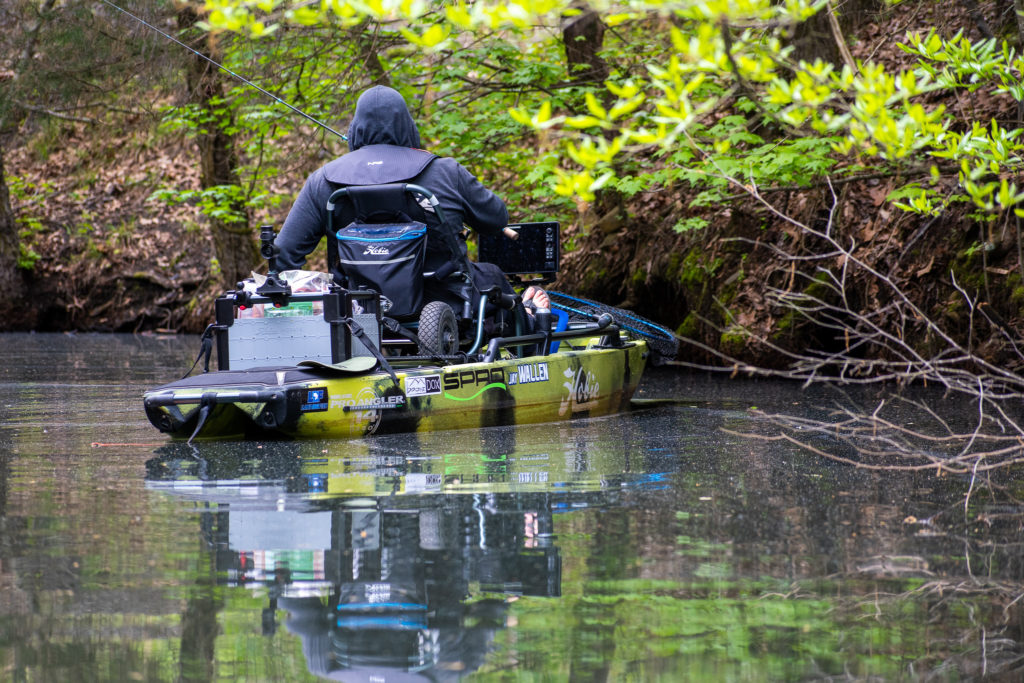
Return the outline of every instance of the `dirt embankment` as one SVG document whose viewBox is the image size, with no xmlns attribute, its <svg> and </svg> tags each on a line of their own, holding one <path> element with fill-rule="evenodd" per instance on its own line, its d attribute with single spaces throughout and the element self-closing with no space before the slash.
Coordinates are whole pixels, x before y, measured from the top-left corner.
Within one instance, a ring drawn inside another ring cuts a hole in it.
<svg viewBox="0 0 1024 683">
<path fill-rule="evenodd" d="M 153 121 L 125 121 L 124 132 L 111 137 L 96 134 L 95 128 L 69 123 L 56 135 L 32 137 L 30 144 L 14 149 L 7 157 L 13 207 L 21 224 L 23 275 L 29 293 L 27 299 L 12 309 L 3 324 L 4 329 L 121 331 L 167 330 L 192 331 L 203 326 L 215 277 L 211 265 L 211 247 L 195 208 L 150 201 L 150 195 L 161 187 L 196 188 L 198 174 L 191 145 L 176 139 L 153 144 Z M 40 148 L 48 142 L 57 148 Z"/>
<path fill-rule="evenodd" d="M 807 260 L 831 248 L 803 234 L 787 220 L 750 198 L 714 210 L 689 208 L 692 196 L 683 191 L 642 194 L 624 202 L 606 197 L 603 205 L 592 207 L 566 235 L 578 248 L 566 257 L 559 286 L 641 313 L 676 329 L 680 334 L 737 359 L 764 367 L 778 367 L 789 362 L 778 350 L 837 352 L 850 343 L 849 336 L 811 324 L 789 307 L 779 306 L 768 290 L 821 295 L 816 267 L 842 273 L 843 259 Z M 819 228 L 830 222 L 832 232 L 843 245 L 855 245 L 851 255 L 881 273 L 887 282 L 860 274 L 847 281 L 848 304 L 853 314 L 887 315 L 895 288 L 904 292 L 921 310 L 962 343 L 974 336 L 970 345 L 981 357 L 1015 369 L 1020 359 L 1007 340 L 1019 338 L 1024 330 L 1024 292 L 1020 225 L 1010 216 L 996 224 L 978 223 L 960 203 L 937 218 L 917 216 L 892 207 L 886 196 L 909 179 L 882 174 L 856 181 L 798 191 L 758 188 L 776 210 L 802 224 Z M 936 26 L 963 27 L 971 39 L 981 39 L 975 16 L 953 3 L 906 3 L 884 13 L 871 12 L 877 21 L 857 25 L 852 51 L 855 59 L 882 61 L 891 69 L 911 68 L 912 57 L 891 47 L 909 31 L 926 32 Z M 962 121 L 1017 120 L 1016 103 L 979 92 L 940 102 L 953 112 L 963 112 Z M 695 214 L 711 221 L 707 228 L 676 234 L 669 227 Z M 718 356 L 684 344 L 685 360 L 722 364 Z M 925 337 L 922 320 L 900 321 L 891 327 Z M 987 16 L 988 26 L 1000 26 L 997 16 Z M 765 341 L 756 342 L 740 328 Z"/>
</svg>

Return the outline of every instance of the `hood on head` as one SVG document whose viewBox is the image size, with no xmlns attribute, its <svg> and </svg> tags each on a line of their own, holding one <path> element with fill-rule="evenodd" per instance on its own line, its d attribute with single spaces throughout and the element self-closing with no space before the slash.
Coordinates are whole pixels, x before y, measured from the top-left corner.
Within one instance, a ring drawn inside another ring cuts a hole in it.
<svg viewBox="0 0 1024 683">
<path fill-rule="evenodd" d="M 380 144 L 387 144 L 405 147 L 420 148 L 421 144 L 418 129 L 402 96 L 394 89 L 384 86 L 374 86 L 363 93 L 358 99 L 355 113 L 348 132 L 350 150 L 354 151 L 364 146 Z"/>
</svg>

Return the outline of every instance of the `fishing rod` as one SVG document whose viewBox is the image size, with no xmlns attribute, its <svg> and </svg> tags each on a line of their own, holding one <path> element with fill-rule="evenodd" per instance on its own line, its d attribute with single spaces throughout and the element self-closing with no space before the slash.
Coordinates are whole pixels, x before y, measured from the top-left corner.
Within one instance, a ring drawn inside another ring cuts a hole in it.
<svg viewBox="0 0 1024 683">
<path fill-rule="evenodd" d="M 120 7 L 109 0 L 99 0 L 105 4 L 126 15 L 148 28 L 196 55 L 245 84 L 252 87 L 273 100 L 347 142 L 349 138 L 312 116 L 280 98 L 238 74 L 193 48 L 128 11 Z"/>
</svg>

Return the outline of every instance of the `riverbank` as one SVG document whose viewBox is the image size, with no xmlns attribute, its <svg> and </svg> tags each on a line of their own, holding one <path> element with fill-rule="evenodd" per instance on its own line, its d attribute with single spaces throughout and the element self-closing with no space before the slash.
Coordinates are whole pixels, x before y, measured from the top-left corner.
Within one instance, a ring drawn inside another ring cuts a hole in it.
<svg viewBox="0 0 1024 683">
<path fill-rule="evenodd" d="M 943 351 L 930 320 L 980 358 L 1016 371 L 1022 362 L 1011 342 L 1024 327 L 1024 279 L 1019 226 L 1011 216 L 999 223 L 980 223 L 954 204 L 937 217 L 908 214 L 893 208 L 890 194 L 908 178 L 866 171 L 836 186 L 823 177 L 808 187 L 735 188 L 724 200 L 701 206 L 687 183 L 629 195 L 607 192 L 592 203 L 546 217 L 563 221 L 564 270 L 552 287 L 636 311 L 697 343 L 684 348 L 685 361 L 716 364 L 739 362 L 765 367 L 783 368 L 808 351 L 874 358 L 898 356 L 892 349 L 859 344 L 849 333 L 871 324 L 896 324 L 902 339 L 921 340 L 923 354 Z M 108 111 L 102 123 L 32 119 L 5 154 L 6 172 L 22 244 L 17 277 L 27 295 L 4 299 L 0 330 L 199 331 L 212 319 L 212 302 L 224 287 L 208 223 L 195 202 L 171 203 L 153 197 L 158 191 L 193 192 L 199 189 L 199 157 L 194 140 L 161 127 L 161 109 Z M 850 31 L 851 52 L 858 59 L 874 58 L 896 68 L 912 63 L 890 37 L 899 32 L 974 21 L 964 10 L 925 3 L 905 3 Z M 315 136 L 276 143 L 289 163 L 270 184 L 279 200 L 248 216 L 253 241 L 261 223 L 280 225 L 306 174 L 344 147 Z M 947 106 L 969 108 L 973 119 L 1013 119 L 1017 111 L 1011 100 L 978 93 Z M 845 331 L 806 314 L 818 301 L 833 307 Z M 544 199 L 509 207 L 513 217 L 543 213 Z M 842 252 L 808 230 L 824 230 L 847 250 Z M 511 181 L 489 171 L 488 184 L 508 188 Z M 915 310 L 890 307 L 903 295 Z M 311 261 L 323 269 L 322 253 Z M 652 152 L 650 164 L 665 164 Z M 842 276 L 842 292 L 834 284 Z"/>
</svg>

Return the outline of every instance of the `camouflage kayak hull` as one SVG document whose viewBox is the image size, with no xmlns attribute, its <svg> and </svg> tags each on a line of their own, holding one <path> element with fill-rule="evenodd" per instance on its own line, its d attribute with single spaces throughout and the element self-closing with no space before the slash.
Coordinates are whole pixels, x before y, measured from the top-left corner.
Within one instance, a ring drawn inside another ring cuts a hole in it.
<svg viewBox="0 0 1024 683">
<path fill-rule="evenodd" d="M 629 342 L 619 348 L 602 346 L 597 337 L 585 345 L 547 355 L 454 365 L 395 366 L 399 385 L 386 373 L 378 370 L 363 374 L 335 373 L 323 368 L 281 367 L 212 372 L 180 380 L 145 392 L 144 403 L 148 418 L 160 430 L 179 438 L 359 438 L 376 434 L 446 430 L 560 421 L 611 414 L 627 409 L 645 366 L 648 353 L 645 341 Z"/>
</svg>

